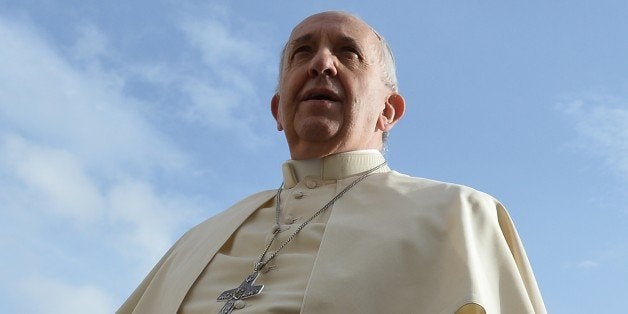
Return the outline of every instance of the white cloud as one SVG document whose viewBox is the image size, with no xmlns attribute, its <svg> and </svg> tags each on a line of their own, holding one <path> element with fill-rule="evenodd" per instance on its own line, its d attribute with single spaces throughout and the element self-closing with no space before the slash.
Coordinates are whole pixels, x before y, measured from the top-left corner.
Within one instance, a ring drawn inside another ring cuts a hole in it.
<svg viewBox="0 0 628 314">
<path fill-rule="evenodd" d="M 78 286 L 69 284 L 48 278 L 38 277 L 30 277 L 19 283 L 19 290 L 30 300 L 25 306 L 33 314 L 59 314 L 76 313 L 107 314 L 115 312 L 115 307 L 109 294 L 97 287 L 90 285 L 84 285 Z"/>
<path fill-rule="evenodd" d="M 262 49 L 260 44 L 239 36 L 223 22 L 219 21 L 216 17 L 201 19 L 189 18 L 184 21 L 182 27 L 192 44 L 200 49 L 204 61 L 213 68 L 219 69 L 226 64 L 230 66 L 236 65 L 249 66 L 259 64 L 267 60 L 268 53 Z"/>
<path fill-rule="evenodd" d="M 116 241 L 118 243 L 124 243 L 123 247 L 131 248 L 131 254 L 141 257 L 145 261 L 144 268 L 149 269 L 165 252 L 172 243 L 172 237 L 180 227 L 182 223 L 187 222 L 197 215 L 199 206 L 192 200 L 187 200 L 181 197 L 164 195 L 160 196 L 156 194 L 151 185 L 146 182 L 134 180 L 126 180 L 112 187 L 108 194 L 108 198 L 110 210 L 110 217 L 122 231 Z"/>
<path fill-rule="evenodd" d="M 576 270 L 583 271 L 592 270 L 597 268 L 600 267 L 600 262 L 589 259 L 579 261 L 575 262 L 570 262 L 563 265 L 563 269 L 566 270 Z"/>
<path fill-rule="evenodd" d="M 71 218 L 81 222 L 93 221 L 102 215 L 105 203 L 94 182 L 85 172 L 78 158 L 70 152 L 63 150 L 50 148 L 34 145 L 15 135 L 0 135 L 0 165 L 13 174 L 15 178 L 21 181 L 33 197 L 39 196 L 46 205 L 44 210 L 51 210 L 63 216 Z"/>
<path fill-rule="evenodd" d="M 84 25 L 79 27 L 78 28 L 79 36 L 71 50 L 75 59 L 86 61 L 93 63 L 98 63 L 99 58 L 104 57 L 108 57 L 112 50 L 109 46 L 108 40 L 105 34 L 100 29 L 93 25 Z"/>
<path fill-rule="evenodd" d="M 188 47 L 186 60 L 179 63 L 132 64 L 126 68 L 127 74 L 148 83 L 153 84 L 158 88 L 176 96 L 176 104 L 182 108 L 181 116 L 187 122 L 200 125 L 211 130 L 228 131 L 240 140 L 237 144 L 249 148 L 260 147 L 265 140 L 259 131 L 260 126 L 272 130 L 272 119 L 269 107 L 275 76 L 275 69 L 266 65 L 277 63 L 276 57 L 271 56 L 268 51 L 268 44 L 261 38 L 256 38 L 250 34 L 242 35 L 237 31 L 243 25 L 235 26 L 229 25 L 227 17 L 214 15 L 208 17 L 188 12 L 179 19 L 179 28 Z M 258 85 L 259 80 L 270 82 L 266 87 Z"/>
<path fill-rule="evenodd" d="M 271 121 L 269 106 L 272 90 L 260 90 L 254 78 L 274 76 L 264 64 L 276 64 L 277 60 L 268 51 L 268 45 L 264 40 L 249 33 L 245 35 L 241 33 L 243 29 L 255 29 L 255 25 L 247 25 L 242 21 L 232 21 L 227 12 L 223 11 L 218 14 L 200 17 L 196 14 L 188 12 L 181 20 L 181 28 L 191 46 L 200 53 L 205 69 L 204 76 L 184 79 L 181 87 L 184 94 L 189 95 L 192 105 L 188 107 L 187 117 L 196 121 L 204 121 L 209 125 L 236 132 L 247 146 L 259 146 L 264 142 L 255 128 L 260 122 L 260 116 L 265 117 L 262 121 Z"/>
<path fill-rule="evenodd" d="M 584 271 L 598 269 L 605 271 L 621 270 L 625 270 L 625 266 L 628 262 L 628 245 L 620 236 L 617 241 L 613 240 L 598 245 L 592 249 L 588 249 L 583 247 L 581 251 L 585 255 L 563 264 L 563 269 L 567 270 L 571 269 Z"/>
<path fill-rule="evenodd" d="M 179 167 L 186 162 L 184 155 L 170 144 L 140 116 L 139 111 L 143 106 L 138 100 L 125 96 L 123 90 L 124 78 L 115 73 L 101 71 L 93 67 L 83 69 L 75 67 L 54 50 L 39 34 L 30 27 L 0 18 L 0 35 L 3 39 L 4 49 L 0 49 L 0 119 L 7 121 L 4 126 L 35 140 L 51 142 L 97 164 L 100 169 L 107 170 L 116 167 L 116 163 L 130 163 L 141 169 L 152 166 L 165 167 Z M 83 36 L 103 37 L 96 30 Z M 105 39 L 95 39 L 101 43 Z"/>
<path fill-rule="evenodd" d="M 597 156 L 604 159 L 607 165 L 612 168 L 615 172 L 628 181 L 628 97 L 601 94 L 603 95 L 590 95 L 566 101 L 560 104 L 559 108 L 565 115 L 571 119 L 579 136 L 580 147 Z"/>
<path fill-rule="evenodd" d="M 628 97 L 620 94 L 598 93 L 589 93 L 575 97 L 570 97 L 557 106 L 558 110 L 568 118 L 573 125 L 577 135 L 570 143 L 588 154 L 602 160 L 609 173 L 621 180 L 617 182 L 609 183 L 612 188 L 617 188 L 619 192 L 619 200 L 610 199 L 606 194 L 595 200 L 596 205 L 602 207 L 603 202 L 610 202 L 612 209 L 618 212 L 619 216 L 624 218 L 628 211 L 624 201 L 628 194 L 626 187 L 628 182 Z M 622 269 L 628 260 L 626 244 L 622 242 L 611 241 L 603 246 L 606 248 L 587 253 L 588 257 L 579 261 L 567 264 L 564 269 L 575 269 L 583 271 L 598 269 Z M 618 226 L 608 226 L 612 229 L 617 228 L 622 231 L 623 223 Z M 606 216 L 609 213 L 601 213 Z"/>
<path fill-rule="evenodd" d="M 21 282 L 21 289 L 16 290 L 32 302 L 23 306 L 37 313 L 111 313 L 113 308 L 110 295 L 120 296 L 120 292 L 112 292 L 111 283 L 103 279 L 111 265 L 100 265 L 103 273 L 92 277 L 53 280 L 60 272 L 72 277 L 73 272 L 63 267 L 78 267 L 83 275 L 102 254 L 119 254 L 102 263 L 115 262 L 127 264 L 113 276 L 130 277 L 129 284 L 136 284 L 186 226 L 198 221 L 201 209 L 207 210 L 209 201 L 200 196 L 185 194 L 172 183 L 199 171 L 191 167 L 195 160 L 168 137 L 163 129 L 148 118 L 152 105 L 133 95 L 129 86 L 134 81 L 164 90 L 182 100 L 173 104 L 161 104 L 180 121 L 193 122 L 212 130 L 233 131 L 248 146 L 264 143 L 257 129 L 261 120 L 271 122 L 268 105 L 270 95 L 259 96 L 260 87 L 253 83 L 258 76 L 270 76 L 265 63 L 277 63 L 268 55 L 264 39 L 239 30 L 242 25 L 229 24 L 226 10 L 221 17 L 189 15 L 180 20 L 181 30 L 189 45 L 186 52 L 203 60 L 200 66 L 192 60 L 177 64 L 169 61 L 141 64 L 129 61 L 111 46 L 107 34 L 92 24 L 78 26 L 75 44 L 63 48 L 31 24 L 0 16 L 0 35 L 3 47 L 0 51 L 0 211 L 13 220 L 0 220 L 0 228 L 11 236 L 0 239 L 0 246 L 14 253 L 7 268 L 0 275 L 12 279 L 0 284 L 3 290 L 13 286 L 12 282 Z M 36 267 L 42 264 L 50 265 L 41 276 Z M 15 239 L 27 240 L 26 246 Z"/>
<path fill-rule="evenodd" d="M 82 161 L 70 152 L 37 145 L 17 136 L 6 135 L 0 138 L 0 169 L 7 177 L 3 183 L 9 185 L 3 188 L 14 191 L 9 195 L 2 195 L 8 200 L 0 205 L 0 209 L 7 211 L 24 211 L 36 221 L 42 212 L 60 219 L 70 219 L 81 227 L 74 232 L 82 232 L 87 228 L 106 223 L 108 228 L 116 228 L 116 237 L 109 239 L 115 243 L 121 244 L 119 249 L 127 255 L 140 259 L 145 269 L 163 254 L 172 242 L 174 236 L 182 224 L 189 224 L 191 220 L 198 221 L 199 206 L 194 198 L 175 194 L 158 195 L 153 184 L 138 178 L 121 178 L 110 183 L 97 183 L 99 178 L 91 175 L 86 171 Z"/>
<path fill-rule="evenodd" d="M 38 270 L 26 266 L 46 264 L 46 277 L 60 270 L 68 273 L 64 263 L 70 261 L 80 269 L 106 252 L 120 254 L 100 263 L 133 262 L 110 276 L 119 277 L 118 272 L 126 272 L 125 277 L 132 277 L 134 285 L 167 249 L 183 226 L 190 224 L 191 217 L 198 213 L 199 201 L 165 184 L 161 184 L 160 179 L 178 179 L 195 171 L 190 165 L 192 159 L 148 120 L 144 111 L 148 105 L 125 93 L 126 78 L 123 72 L 117 72 L 100 67 L 100 60 L 110 52 L 105 35 L 94 27 L 84 29 L 70 56 L 65 56 L 30 24 L 8 20 L 0 15 L 0 36 L 3 47 L 0 51 L 0 209 L 6 219 L 0 220 L 0 230 L 8 230 L 10 237 L 0 239 L 0 246 L 14 254 L 0 275 L 13 278 L 0 284 L 2 290 L 10 288 L 16 280 L 23 281 L 21 292 L 31 303 L 22 305 L 36 313 L 111 313 L 113 309 L 110 293 L 102 287 L 112 285 L 100 274 L 80 279 L 87 284 L 74 285 L 39 277 Z M 105 273 L 111 265 L 93 265 Z M 14 239 L 27 239 L 36 245 L 18 243 Z M 23 227 L 13 226 L 17 223 L 26 223 Z M 77 241 L 58 242 L 64 239 L 72 239 Z"/>
<path fill-rule="evenodd" d="M 576 265 L 578 269 L 579 268 L 584 269 L 589 269 L 596 268 L 600 265 L 597 262 L 589 260 L 584 260 Z"/>
</svg>

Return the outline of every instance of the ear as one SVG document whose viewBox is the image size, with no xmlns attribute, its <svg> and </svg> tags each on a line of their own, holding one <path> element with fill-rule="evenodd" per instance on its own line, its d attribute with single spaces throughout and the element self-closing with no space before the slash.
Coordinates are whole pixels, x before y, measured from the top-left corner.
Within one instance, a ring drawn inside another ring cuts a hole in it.
<svg viewBox="0 0 628 314">
<path fill-rule="evenodd" d="M 387 98 L 383 109 L 378 119 L 377 126 L 381 131 L 387 132 L 391 130 L 395 124 L 403 115 L 405 111 L 405 101 L 401 95 L 397 93 L 391 93 Z"/>
<path fill-rule="evenodd" d="M 280 121 L 279 104 L 280 97 L 279 96 L 277 92 L 272 98 L 271 101 L 271 112 L 276 121 L 277 125 L 277 130 L 282 132 L 283 128 Z"/>
</svg>

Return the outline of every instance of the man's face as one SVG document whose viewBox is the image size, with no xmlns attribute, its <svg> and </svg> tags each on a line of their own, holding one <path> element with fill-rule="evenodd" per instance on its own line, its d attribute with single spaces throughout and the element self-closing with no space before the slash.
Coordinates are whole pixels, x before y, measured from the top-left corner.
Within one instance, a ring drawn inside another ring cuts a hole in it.
<svg viewBox="0 0 628 314">
<path fill-rule="evenodd" d="M 322 13 L 307 18 L 293 30 L 286 47 L 279 90 L 271 102 L 273 114 L 277 121 L 278 129 L 284 130 L 293 159 L 304 159 L 321 157 L 334 153 L 360 149 L 381 148 L 381 136 L 386 127 L 381 125 L 388 117 L 383 116 L 388 101 L 393 91 L 384 84 L 379 40 L 369 26 L 353 17 L 337 13 Z"/>
</svg>

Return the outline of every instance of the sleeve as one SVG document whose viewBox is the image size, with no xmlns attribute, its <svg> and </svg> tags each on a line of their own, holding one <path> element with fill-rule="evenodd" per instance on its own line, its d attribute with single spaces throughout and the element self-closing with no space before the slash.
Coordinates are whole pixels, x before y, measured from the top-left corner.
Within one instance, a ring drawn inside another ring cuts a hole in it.
<svg viewBox="0 0 628 314">
<path fill-rule="evenodd" d="M 512 221 L 503 205 L 488 195 L 476 192 L 468 195 L 462 206 L 459 236 L 459 251 L 467 260 L 467 269 L 472 291 L 468 300 L 462 300 L 464 305 L 458 309 L 457 314 L 478 313 L 546 313 L 545 307 L 525 251 Z"/>
<path fill-rule="evenodd" d="M 546 313 L 544 303 L 530 264 L 521 240 L 516 230 L 514 225 L 505 208 L 502 204 L 497 203 L 497 215 L 498 221 L 502 235 L 508 247 L 519 274 L 531 303 L 534 309 L 535 313 Z"/>
</svg>

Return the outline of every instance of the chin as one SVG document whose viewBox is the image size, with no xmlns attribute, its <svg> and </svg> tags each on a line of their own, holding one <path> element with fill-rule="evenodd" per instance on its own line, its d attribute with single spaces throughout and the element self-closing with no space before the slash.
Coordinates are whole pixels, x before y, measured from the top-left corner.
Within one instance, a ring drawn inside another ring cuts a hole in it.
<svg viewBox="0 0 628 314">
<path fill-rule="evenodd" d="M 297 130 L 297 134 L 301 140 L 312 142 L 326 142 L 332 139 L 338 134 L 339 128 L 335 127 L 325 124 L 307 124 L 300 126 Z"/>
</svg>

